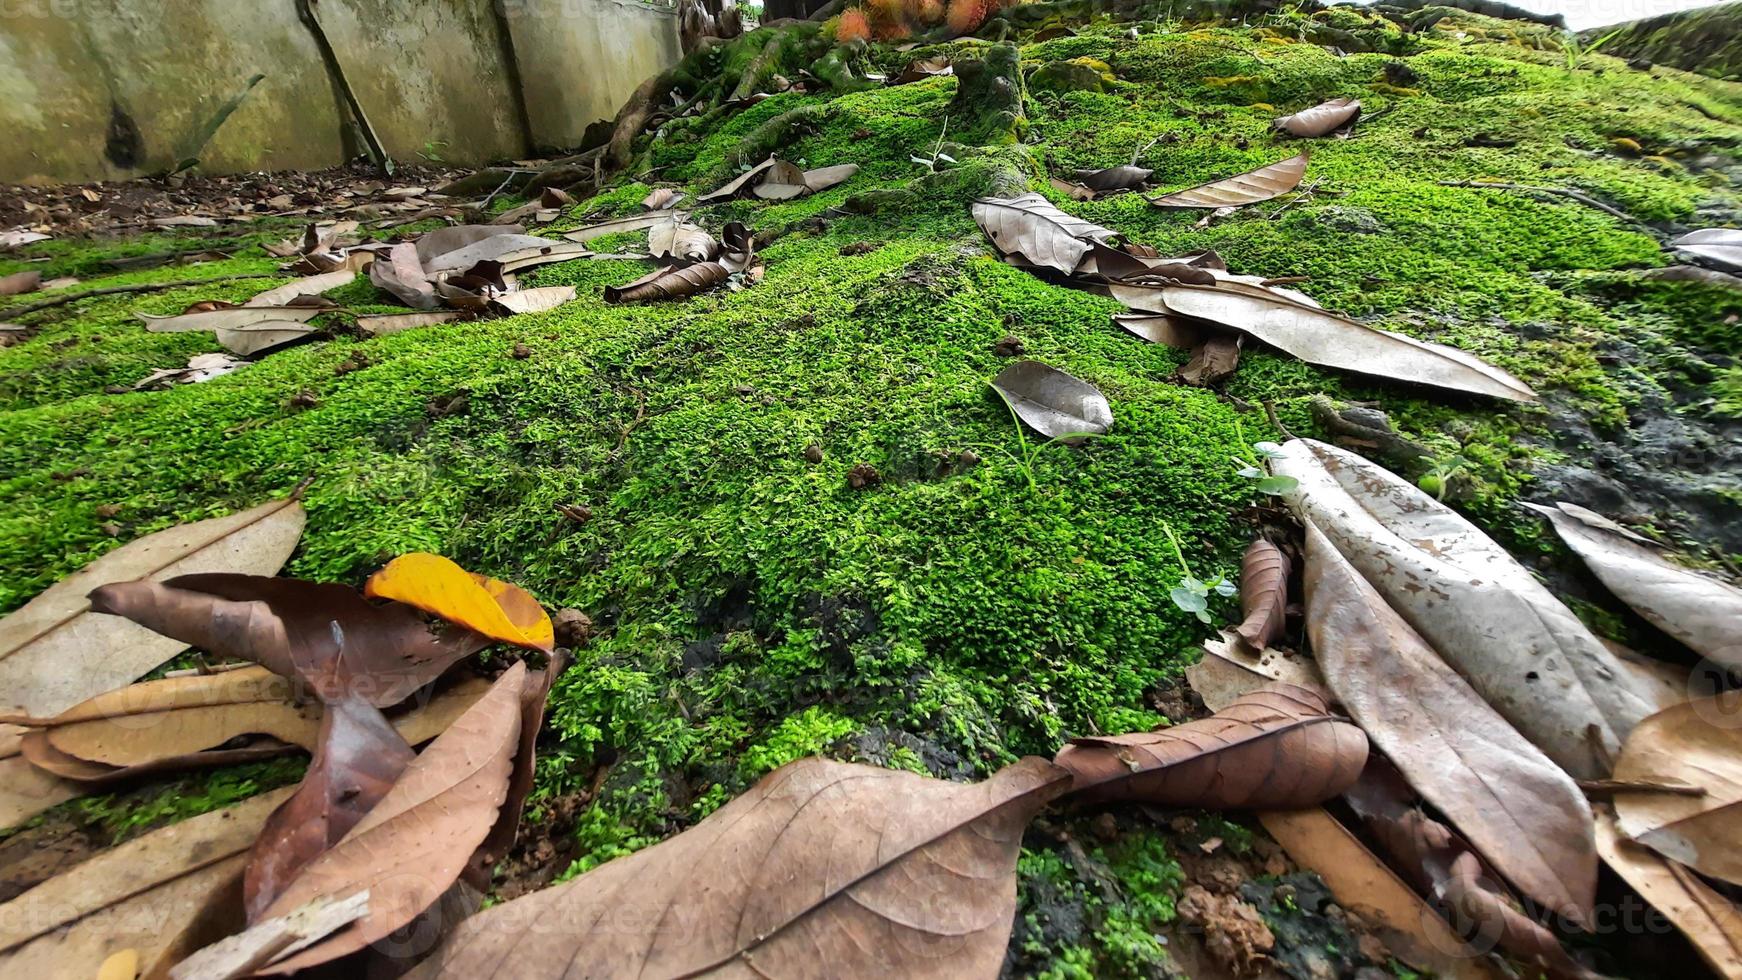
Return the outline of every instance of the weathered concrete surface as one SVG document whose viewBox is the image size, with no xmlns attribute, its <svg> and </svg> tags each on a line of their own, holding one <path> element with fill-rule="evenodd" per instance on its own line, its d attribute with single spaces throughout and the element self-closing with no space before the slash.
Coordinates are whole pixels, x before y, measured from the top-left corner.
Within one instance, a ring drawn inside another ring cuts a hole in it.
<svg viewBox="0 0 1742 980">
<path fill-rule="evenodd" d="M 165 169 L 191 153 L 195 133 L 256 74 L 266 75 L 200 155 L 202 169 L 211 172 L 325 167 L 361 151 L 312 36 L 288 0 L 0 0 L 0 183 L 129 178 Z M 427 152 L 461 165 L 522 156 L 530 146 L 573 146 L 593 121 L 610 117 L 637 84 L 679 58 L 675 18 L 669 10 L 615 0 L 318 0 L 317 14 L 363 107 L 391 156 L 410 161 Z M 503 23 L 510 24 L 524 84 L 517 92 Z M 530 133 L 518 100 L 524 95 Z"/>
<path fill-rule="evenodd" d="M 621 105 L 642 81 L 680 60 L 681 54 L 675 10 L 627 0 L 506 0 L 504 6 L 522 73 L 534 144 L 545 148 L 578 146 L 589 124 L 614 117 Z"/>
<path fill-rule="evenodd" d="M 343 159 L 342 120 L 314 44 L 290 3 L 239 3 L 234 0 L 16 0 L 0 7 L 0 156 L 0 180 L 42 182 L 54 180 L 124 178 L 171 165 L 198 129 L 257 72 L 267 74 L 201 156 L 212 170 L 313 167 Z"/>
</svg>

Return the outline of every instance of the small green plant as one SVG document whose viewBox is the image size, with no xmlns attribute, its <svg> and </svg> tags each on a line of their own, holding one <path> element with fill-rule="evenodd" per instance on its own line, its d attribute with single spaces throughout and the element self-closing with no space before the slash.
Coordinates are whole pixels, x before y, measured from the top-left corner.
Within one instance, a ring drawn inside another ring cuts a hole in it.
<svg viewBox="0 0 1742 980">
<path fill-rule="evenodd" d="M 446 162 L 441 154 L 443 150 L 450 145 L 449 141 L 437 140 L 430 140 L 425 143 L 422 149 L 418 152 L 418 156 L 425 161 L 432 164 L 442 164 Z"/>
<path fill-rule="evenodd" d="M 943 127 L 938 141 L 930 157 L 924 157 L 917 155 L 911 155 L 910 159 L 913 163 L 926 167 L 929 172 L 936 173 L 940 161 L 946 163 L 953 164 L 957 162 L 953 157 L 942 152 L 942 147 L 947 135 L 949 119 L 946 115 L 943 122 Z"/>
<path fill-rule="evenodd" d="M 1235 456 L 1230 458 L 1236 467 L 1237 475 L 1255 482 L 1255 488 L 1258 492 L 1269 495 L 1279 495 L 1289 493 L 1298 487 L 1298 480 L 1292 477 L 1270 475 L 1264 468 L 1267 462 L 1285 458 L 1286 454 L 1280 445 L 1272 442 L 1258 442 L 1251 444 L 1251 449 L 1245 457 Z M 1236 429 L 1243 445 L 1246 439 L 1243 429 L 1236 419 Z"/>
<path fill-rule="evenodd" d="M 1019 451 L 1013 452 L 1001 445 L 980 443 L 973 444 L 973 448 L 985 449 L 1001 453 L 1013 459 L 1023 471 L 1031 491 L 1038 491 L 1038 485 L 1034 473 L 1034 463 L 1043 451 L 1055 445 L 1079 443 L 1085 440 L 1099 437 L 1099 433 L 1083 432 L 1065 433 L 1041 443 L 1032 443 L 1027 439 L 1024 424 L 1012 405 L 999 394 L 1000 399 L 1009 410 L 1015 425 Z"/>
<path fill-rule="evenodd" d="M 1453 481 L 1468 471 L 1469 461 L 1461 456 L 1452 456 L 1442 460 L 1436 460 L 1430 470 L 1419 479 L 1417 484 L 1420 489 L 1443 502 Z"/>
<path fill-rule="evenodd" d="M 1190 569 L 1177 536 L 1171 526 L 1164 522 L 1163 527 L 1174 550 L 1176 558 L 1184 576 L 1179 585 L 1170 591 L 1170 597 L 1178 608 L 1194 615 L 1203 624 L 1212 624 L 1214 620 L 1209 613 L 1209 598 L 1212 593 L 1230 599 L 1238 593 L 1237 587 L 1221 575 L 1211 582 L 1205 582 L 1196 577 Z"/>
<path fill-rule="evenodd" d="M 1617 29 L 1587 44 L 1583 43 L 1576 32 L 1568 32 L 1562 37 L 1561 48 L 1566 60 L 1566 66 L 1569 71 L 1580 68 L 1588 56 L 1596 54 L 1611 40 L 1623 31 Z"/>
</svg>

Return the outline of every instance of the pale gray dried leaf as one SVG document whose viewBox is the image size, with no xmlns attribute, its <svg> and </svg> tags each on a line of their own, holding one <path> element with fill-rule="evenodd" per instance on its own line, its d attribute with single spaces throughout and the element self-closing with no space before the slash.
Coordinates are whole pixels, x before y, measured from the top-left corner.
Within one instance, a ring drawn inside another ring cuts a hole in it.
<svg viewBox="0 0 1742 980">
<path fill-rule="evenodd" d="M 1684 867 L 1624 837 L 1613 814 L 1599 808 L 1597 827 L 1598 846 L 1606 863 L 1642 896 L 1681 930 L 1717 974 L 1725 980 L 1742 979 L 1742 910 Z"/>
<path fill-rule="evenodd" d="M 524 228 L 505 226 L 483 225 L 463 225 L 438 229 L 422 236 L 416 242 L 417 256 L 420 265 L 426 265 L 438 256 L 466 247 L 486 239 L 502 235 L 518 235 L 526 233 Z"/>
<path fill-rule="evenodd" d="M 1303 522 L 1310 520 L 1380 594 L 1503 718 L 1576 779 L 1600 779 L 1609 775 L 1605 757 L 1617 754 L 1627 733 L 1655 707 L 1655 693 L 1643 679 L 1624 668 L 1583 623 L 1506 551 L 1468 521 L 1409 482 L 1346 450 L 1308 440 L 1293 440 L 1271 464 L 1273 473 L 1299 481 L 1281 496 Z"/>
<path fill-rule="evenodd" d="M 1337 699 L 1421 796 L 1438 808 L 1493 866 L 1531 900 L 1574 921 L 1588 921 L 1595 893 L 1598 860 L 1591 832 L 1592 813 L 1578 785 L 1483 700 L 1386 602 L 1311 521 L 1306 522 L 1307 631 L 1326 680 Z"/>
<path fill-rule="evenodd" d="M 121 618 L 93 613 L 87 595 L 99 586 L 142 579 L 158 580 L 211 571 L 272 575 L 280 569 L 301 536 L 307 515 L 295 500 L 279 500 L 236 514 L 178 526 L 130 542 L 53 585 L 19 610 L 0 620 L 0 714 L 48 717 L 135 680 L 189 646 Z"/>
<path fill-rule="evenodd" d="M 393 247 L 387 256 L 372 263 L 369 268 L 371 282 L 378 288 L 390 293 L 409 307 L 422 310 L 434 310 L 439 304 L 434 285 L 426 275 L 416 244 L 402 243 Z"/>
<path fill-rule="evenodd" d="M 762 174 L 751 191 L 755 196 L 767 200 L 787 200 L 802 196 L 808 192 L 804 171 L 795 165 L 783 160 L 776 159 L 770 161 L 767 170 Z"/>
<path fill-rule="evenodd" d="M 257 307 L 243 306 L 172 315 L 136 314 L 150 332 L 162 333 L 231 330 L 244 328 L 254 324 L 273 321 L 305 323 L 324 311 L 312 307 Z"/>
<path fill-rule="evenodd" d="M 777 158 L 772 157 L 739 175 L 715 191 L 696 197 L 696 204 L 702 204 L 731 198 L 742 192 L 751 181 L 759 177 L 777 164 Z"/>
<path fill-rule="evenodd" d="M 1535 392 L 1511 375 L 1461 351 L 1383 331 L 1296 301 L 1266 288 L 1224 281 L 1213 287 L 1179 284 L 1149 285 L 1115 282 L 1110 287 L 1114 298 L 1136 310 L 1183 315 L 1213 322 L 1238 330 L 1309 363 L 1358 373 L 1515 401 L 1535 401 Z"/>
<path fill-rule="evenodd" d="M 1105 192 L 1139 187 L 1153 175 L 1153 170 L 1129 165 L 1125 165 L 1099 170 L 1078 170 L 1075 175 L 1080 184 L 1096 192 Z"/>
<path fill-rule="evenodd" d="M 1021 256 L 1031 264 L 1051 268 L 1067 275 L 1074 273 L 1090 250 L 1092 243 L 1109 244 L 1119 237 L 1116 231 L 1065 214 L 1037 192 L 1012 199 L 982 198 L 973 205 L 973 216 L 1001 253 Z"/>
<path fill-rule="evenodd" d="M 584 243 L 607 235 L 654 229 L 666 224 L 687 222 L 688 213 L 679 211 L 657 211 L 653 213 L 636 215 L 594 223 L 564 234 L 564 238 L 571 242 Z"/>
<path fill-rule="evenodd" d="M 43 287 L 43 280 L 41 272 L 36 270 L 29 270 L 0 278 L 0 296 L 8 296 L 21 295 L 38 291 Z"/>
<path fill-rule="evenodd" d="M 1186 671 L 1188 682 L 1212 712 L 1220 711 L 1233 702 L 1273 682 L 1280 682 L 1312 690 L 1329 692 L 1316 662 L 1304 656 L 1293 656 L 1271 648 L 1253 652 L 1232 633 L 1224 631 L 1218 639 L 1204 641 L 1204 658 Z"/>
<path fill-rule="evenodd" d="M 1344 135 L 1352 129 L 1362 110 L 1361 101 L 1339 97 L 1294 114 L 1275 119 L 1273 123 L 1276 129 L 1297 137 L 1308 138 L 1322 137 L 1342 130 Z"/>
<path fill-rule="evenodd" d="M 1103 434 L 1111 429 L 1114 419 L 1107 398 L 1092 385 L 1038 361 L 1024 359 L 1008 367 L 991 383 L 993 388 L 1019 418 L 1042 435 L 1071 444 L 1081 443 L 1081 436 Z"/>
<path fill-rule="evenodd" d="M 323 896 L 287 914 L 260 922 L 239 933 L 204 948 L 176 965 L 169 973 L 170 980 L 232 980 L 253 975 L 270 962 L 288 957 L 369 914 L 369 892 L 363 891 L 342 900 Z"/>
<path fill-rule="evenodd" d="M 655 260 L 672 259 L 688 262 L 710 261 L 718 255 L 719 245 L 716 239 L 703 228 L 681 220 L 684 216 L 680 213 L 660 216 L 669 218 L 664 222 L 649 228 L 649 252 Z"/>
<path fill-rule="evenodd" d="M 1742 589 L 1667 560 L 1648 540 L 1603 517 L 1577 505 L 1562 503 L 1553 508 L 1530 504 L 1525 505 L 1547 517 L 1558 534 L 1610 590 L 1644 618 L 1701 655 L 1732 668 L 1742 668 L 1742 649 L 1737 633 L 1742 624 Z"/>
<path fill-rule="evenodd" d="M 358 328 L 366 335 L 375 337 L 388 335 L 406 330 L 451 322 L 459 318 L 461 314 L 457 311 L 444 311 L 440 312 L 418 313 L 358 318 Z"/>
<path fill-rule="evenodd" d="M 574 300 L 577 292 L 577 286 L 552 286 L 505 293 L 494 298 L 492 304 L 512 314 L 520 314 L 549 311 Z"/>
<path fill-rule="evenodd" d="M 1711 228 L 1694 231 L 1675 239 L 1671 244 L 1677 249 L 1702 258 L 1731 271 L 1742 272 L 1742 229 Z"/>
<path fill-rule="evenodd" d="M 257 295 L 243 305 L 251 307 L 279 307 L 301 305 L 298 301 L 317 299 L 325 292 L 347 285 L 355 279 L 357 274 L 354 270 L 343 269 L 329 273 L 300 279 Z"/>
<path fill-rule="evenodd" d="M 1614 805 L 1621 830 L 1631 839 L 1713 879 L 1742 885 L 1742 724 L 1742 691 L 1731 690 L 1666 708 L 1641 722 L 1630 734 L 1615 766 L 1616 781 L 1691 786 L 1703 791 L 1699 796 L 1650 790 L 1615 793 Z"/>
<path fill-rule="evenodd" d="M 686 194 L 671 188 L 656 188 L 641 202 L 644 208 L 651 211 L 658 211 L 665 210 L 675 207 Z"/>
<path fill-rule="evenodd" d="M 1193 208 L 1216 209 L 1242 206 L 1269 200 L 1293 190 L 1304 177 L 1309 160 L 1308 153 L 1298 155 L 1238 176 L 1218 180 L 1148 200 L 1151 205 L 1163 208 Z"/>
<path fill-rule="evenodd" d="M 251 357 L 297 341 L 313 333 L 315 328 L 303 322 L 285 319 L 277 319 L 257 322 L 235 327 L 218 328 L 214 333 L 220 346 L 242 357 Z"/>
<path fill-rule="evenodd" d="M 860 167 L 856 164 L 844 164 L 806 171 L 803 176 L 803 183 L 808 193 L 819 193 L 846 181 L 856 174 Z"/>
<path fill-rule="evenodd" d="M 506 273 L 529 267 L 583 257 L 592 254 L 583 244 L 523 235 L 499 235 L 436 257 L 426 264 L 425 272 L 431 275 L 464 272 L 486 262 L 500 263 L 502 272 Z"/>
</svg>

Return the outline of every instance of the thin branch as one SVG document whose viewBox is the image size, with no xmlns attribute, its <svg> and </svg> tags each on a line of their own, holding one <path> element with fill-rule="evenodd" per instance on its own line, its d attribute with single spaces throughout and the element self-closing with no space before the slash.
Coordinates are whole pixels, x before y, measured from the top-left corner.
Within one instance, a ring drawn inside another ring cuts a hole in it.
<svg viewBox="0 0 1742 980">
<path fill-rule="evenodd" d="M 106 287 L 62 296 L 0 311 L 0 320 L 11 320 L 28 314 L 101 296 L 166 290 L 239 280 L 283 278 L 275 273 L 229 275 L 198 279 Z"/>
</svg>

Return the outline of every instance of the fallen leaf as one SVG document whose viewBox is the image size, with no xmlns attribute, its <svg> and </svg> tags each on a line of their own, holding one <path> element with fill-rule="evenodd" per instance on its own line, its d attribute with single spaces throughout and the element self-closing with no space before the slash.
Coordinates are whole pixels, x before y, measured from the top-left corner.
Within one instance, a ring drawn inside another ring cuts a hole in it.
<svg viewBox="0 0 1742 980">
<path fill-rule="evenodd" d="M 563 242 L 527 235 L 499 235 L 438 256 L 428 261 L 424 267 L 427 274 L 464 272 L 484 263 L 498 263 L 503 273 L 510 273 L 525 268 L 583 257 L 593 254 L 582 243 Z"/>
<path fill-rule="evenodd" d="M 845 182 L 857 173 L 859 169 L 858 164 L 845 164 L 805 171 L 803 182 L 807 192 L 812 194 L 819 193 Z"/>
<path fill-rule="evenodd" d="M 1307 628 L 1316 658 L 1333 693 L 1381 752 L 1397 766 L 1414 790 L 1440 810 L 1474 845 L 1484 858 L 1526 896 L 1572 921 L 1588 921 L 1595 895 L 1598 861 L 1590 831 L 1592 811 L 1576 783 L 1519 734 L 1432 650 L 1309 520 L 1306 524 L 1306 572 Z"/>
<path fill-rule="evenodd" d="M 1319 692 L 1328 699 L 1328 688 L 1315 662 L 1307 657 L 1293 656 L 1270 648 L 1255 652 L 1248 649 L 1231 633 L 1225 632 L 1220 639 L 1205 641 L 1204 657 L 1186 672 L 1189 683 L 1212 712 L 1220 711 L 1246 695 L 1274 681 Z"/>
<path fill-rule="evenodd" d="M 420 260 L 417 244 L 402 243 L 394 246 L 384 259 L 374 262 L 369 268 L 370 281 L 378 288 L 391 294 L 409 307 L 422 310 L 434 310 L 440 305 L 434 285 L 426 274 Z"/>
<path fill-rule="evenodd" d="M 358 327 L 361 332 L 372 337 L 384 336 L 412 329 L 452 322 L 460 317 L 461 313 L 456 311 L 437 312 L 365 317 L 359 318 Z"/>
<path fill-rule="evenodd" d="M 1577 505 L 1561 503 L 1552 508 L 1531 504 L 1525 506 L 1546 516 L 1558 534 L 1614 594 L 1650 622 L 1701 655 L 1732 668 L 1742 668 L 1742 646 L 1737 643 L 1736 630 L 1742 622 L 1742 589 L 1666 560 L 1652 542 L 1599 515 Z"/>
<path fill-rule="evenodd" d="M 1215 181 L 1147 200 L 1151 205 L 1162 208 L 1196 208 L 1217 209 L 1243 206 L 1272 199 L 1295 189 L 1303 178 L 1309 161 L 1308 153 L 1302 154 L 1238 176 Z"/>
<path fill-rule="evenodd" d="M 1069 445 L 1080 444 L 1084 436 L 1106 434 L 1114 424 L 1114 417 L 1106 397 L 1094 386 L 1039 361 L 1023 360 L 1010 365 L 991 382 L 992 387 L 1017 417 L 1041 434 Z"/>
<path fill-rule="evenodd" d="M 436 258 L 491 238 L 506 235 L 524 235 L 525 229 L 520 227 L 487 225 L 463 225 L 438 229 L 422 236 L 415 242 L 419 264 L 426 267 Z"/>
<path fill-rule="evenodd" d="M 1609 776 L 1603 753 L 1618 753 L 1625 734 L 1652 709 L 1652 694 L 1531 573 L 1472 524 L 1417 487 L 1354 453 L 1310 440 L 1294 440 L 1271 463 L 1273 474 L 1296 478 L 1298 485 L 1281 496 L 1303 523 L 1310 521 L 1435 651 L 1524 736 L 1576 778 L 1595 779 Z M 1595 746 L 1587 730 L 1594 726 L 1602 748 Z"/>
<path fill-rule="evenodd" d="M 250 307 L 279 307 L 308 305 L 307 299 L 317 299 L 325 292 L 347 285 L 356 278 L 356 272 L 346 269 L 322 275 L 303 278 L 257 295 L 243 305 Z"/>
<path fill-rule="evenodd" d="M 42 275 L 40 271 L 31 270 L 6 276 L 0 278 L 0 296 L 9 296 L 20 295 L 35 292 L 42 288 Z"/>
<path fill-rule="evenodd" d="M 608 235 L 655 229 L 668 224 L 684 224 L 688 218 L 687 212 L 674 211 L 638 215 L 591 224 L 579 229 L 564 234 L 564 238 L 571 242 L 584 243 Z"/>
<path fill-rule="evenodd" d="M 675 207 L 686 194 L 671 188 L 656 188 L 641 202 L 644 208 L 651 211 L 658 211 L 665 210 Z"/>
<path fill-rule="evenodd" d="M 516 664 L 492 685 L 491 691 L 407 767 L 393 787 L 340 842 L 309 864 L 264 913 L 267 918 L 286 914 L 319 897 L 335 898 L 367 890 L 371 895 L 370 915 L 298 955 L 273 962 L 267 973 L 289 973 L 317 966 L 371 945 L 403 927 L 431 906 L 458 880 L 499 819 L 521 744 L 522 698 L 526 687 L 544 688 L 543 680 L 529 675 L 524 664 Z"/>
<path fill-rule="evenodd" d="M 188 642 L 159 636 L 148 629 L 94 614 L 87 595 L 99 586 L 145 578 L 157 580 L 206 570 L 276 572 L 288 558 L 301 535 L 307 517 L 299 503 L 292 499 L 275 501 L 244 512 L 169 529 L 132 542 L 108 554 L 46 590 L 0 623 L 0 713 L 48 718 L 93 696 L 125 685 L 186 649 Z"/>
<path fill-rule="evenodd" d="M 1234 632 L 1250 652 L 1264 651 L 1281 636 L 1285 630 L 1290 564 L 1283 552 L 1269 541 L 1259 538 L 1250 545 L 1243 558 L 1241 580 L 1241 592 L 1243 620 Z"/>
<path fill-rule="evenodd" d="M 1322 137 L 1334 133 L 1346 137 L 1352 130 L 1362 110 L 1362 102 L 1347 98 L 1338 98 L 1320 104 L 1292 115 L 1276 118 L 1273 124 L 1278 130 L 1297 137 L 1308 138 Z"/>
<path fill-rule="evenodd" d="M 137 950 L 146 976 L 159 976 L 193 949 L 220 934 L 235 910 L 219 898 L 235 887 L 248 849 L 270 811 L 291 792 L 281 789 L 226 809 L 184 820 L 98 854 L 78 866 L 31 889 L 0 908 L 0 972 L 15 977 L 93 976 L 105 960 L 122 950 Z"/>
<path fill-rule="evenodd" d="M 13 249 L 39 242 L 51 240 L 50 235 L 29 231 L 22 228 L 13 228 L 0 233 L 0 249 Z"/>
<path fill-rule="evenodd" d="M 896 771 L 810 758 L 783 767 L 693 828 L 665 842 L 604 865 L 566 884 L 498 905 L 460 924 L 412 977 L 474 978 L 491 972 L 524 980 L 567 976 L 580 956 L 598 976 L 686 976 L 713 972 L 792 976 L 980 977 L 998 974 L 1016 913 L 1016 866 L 1024 830 L 1035 813 L 1068 786 L 1068 775 L 1042 759 L 1027 758 L 980 784 L 959 784 Z M 549 920 L 570 924 L 555 936 L 539 927 Z M 622 916 L 625 901 L 641 911 Z M 680 914 L 689 927 L 670 928 Z"/>
<path fill-rule="evenodd" d="M 1161 314 L 1116 314 L 1113 318 L 1116 324 L 1130 333 L 1148 342 L 1166 345 L 1177 349 L 1190 350 L 1202 343 L 1204 329 L 1202 325 L 1183 317 Z"/>
<path fill-rule="evenodd" d="M 497 641 L 549 653 L 554 649 L 554 626 L 535 598 L 514 585 L 466 572 L 447 557 L 416 552 L 396 559 L 369 578 L 363 593 L 370 598 L 395 600 L 435 615 Z"/>
<path fill-rule="evenodd" d="M 1037 192 L 1012 199 L 982 198 L 973 205 L 973 216 L 1001 253 L 1022 256 L 1027 262 L 1069 275 L 1076 271 L 1094 242 L 1110 246 L 1118 236 L 1117 232 L 1071 216 L 1059 210 Z"/>
<path fill-rule="evenodd" d="M 909 84 L 930 78 L 950 76 L 954 74 L 952 63 L 947 55 L 938 55 L 931 58 L 912 60 L 899 72 L 889 78 L 888 85 L 895 86 Z"/>
<path fill-rule="evenodd" d="M 78 783 L 63 779 L 38 769 L 20 754 L 0 759 L 0 831 L 9 830 L 59 804 L 83 795 L 86 790 Z"/>
<path fill-rule="evenodd" d="M 711 260 L 717 256 L 720 246 L 711 234 L 696 225 L 677 220 L 682 215 L 671 215 L 672 220 L 656 225 L 649 229 L 649 252 L 655 260 L 673 259 L 682 262 L 703 262 Z"/>
<path fill-rule="evenodd" d="M 1606 864 L 1677 927 L 1718 975 L 1728 980 L 1742 980 L 1742 910 L 1678 863 L 1664 859 L 1652 850 L 1627 840 L 1617 826 L 1614 815 L 1602 806 L 1597 808 L 1597 846 Z"/>
<path fill-rule="evenodd" d="M 674 269 L 667 267 L 620 287 L 606 287 L 602 296 L 607 303 L 631 303 L 680 298 L 697 294 L 716 287 L 730 278 L 732 272 L 719 262 L 707 262 Z"/>
<path fill-rule="evenodd" d="M 1197 386 L 1215 386 L 1233 376 L 1238 369 L 1243 338 L 1238 334 L 1218 330 L 1209 334 L 1194 348 L 1192 358 L 1180 369 L 1179 379 L 1186 384 Z"/>
<path fill-rule="evenodd" d="M 1729 229 L 1713 228 L 1693 231 L 1676 239 L 1671 243 L 1676 249 L 1707 260 L 1723 269 L 1742 272 L 1742 229 Z"/>
<path fill-rule="evenodd" d="M 577 292 L 577 286 L 553 286 L 532 289 L 511 291 L 495 297 L 490 301 L 493 305 L 511 314 L 521 314 L 550 311 L 574 300 Z"/>
<path fill-rule="evenodd" d="M 170 980 L 233 980 L 254 975 L 274 960 L 287 958 L 369 914 L 369 892 L 361 892 L 341 900 L 317 899 L 283 916 L 265 920 L 199 951 L 178 963 L 169 973 Z"/>
<path fill-rule="evenodd" d="M 1511 375 L 1461 351 L 1383 331 L 1293 300 L 1279 292 L 1224 280 L 1213 286 L 1162 283 L 1154 285 L 1117 281 L 1108 285 L 1114 298 L 1135 310 L 1192 317 L 1238 330 L 1309 363 L 1356 373 L 1516 401 L 1535 401 L 1535 392 Z"/>
<path fill-rule="evenodd" d="M 731 198 L 742 192 L 751 181 L 760 177 L 779 162 L 773 156 L 744 172 L 714 191 L 697 197 L 696 202 L 702 204 Z"/>
<path fill-rule="evenodd" d="M 1241 698 L 1212 717 L 1148 733 L 1075 739 L 1058 753 L 1055 762 L 1073 773 L 1071 801 L 1086 805 L 1132 801 L 1161 806 L 1219 809 L 1292 809 L 1316 805 L 1342 793 L 1357 779 L 1367 758 L 1367 740 L 1359 728 L 1331 714 L 1322 694 L 1278 683 Z"/>
<path fill-rule="evenodd" d="M 1258 817 L 1265 829 L 1299 865 L 1319 874 L 1339 905 L 1353 913 L 1365 924 L 1371 927 L 1394 955 L 1415 969 L 1458 980 L 1501 980 L 1505 976 L 1452 930 L 1442 917 L 1379 860 L 1358 838 L 1321 807 L 1301 810 L 1259 812 Z"/>
<path fill-rule="evenodd" d="M 187 215 L 185 216 L 175 216 L 153 219 L 149 223 L 160 228 L 183 227 L 195 227 L 204 228 L 217 227 L 218 223 L 215 219 L 208 217 Z"/>
<path fill-rule="evenodd" d="M 784 160 L 775 159 L 755 183 L 751 190 L 754 195 L 765 200 L 786 200 L 802 196 L 807 192 L 804 170 Z"/>
<path fill-rule="evenodd" d="M 1139 187 L 1153 175 L 1153 170 L 1129 165 L 1097 170 L 1080 170 L 1076 172 L 1077 180 L 1084 186 L 1094 191 L 1102 193 L 1117 190 L 1133 189 Z"/>
<path fill-rule="evenodd" d="M 1080 184 L 1067 181 L 1055 177 L 1050 179 L 1050 183 L 1054 190 L 1066 195 L 1076 201 L 1082 202 L 1093 201 L 1097 196 L 1096 192 L 1089 188 Z"/>
<path fill-rule="evenodd" d="M 1728 691 L 1667 708 L 1643 720 L 1629 735 L 1615 767 L 1614 779 L 1625 782 L 1682 783 L 1706 790 L 1699 796 L 1662 792 L 1628 792 L 1615 794 L 1614 805 L 1622 832 L 1631 839 L 1708 876 L 1735 884 L 1742 883 L 1742 691 Z"/>
<path fill-rule="evenodd" d="M 315 328 L 297 320 L 274 319 L 231 328 L 220 328 L 214 332 L 219 345 L 242 357 L 252 357 L 298 341 L 311 335 Z"/>
<path fill-rule="evenodd" d="M 150 332 L 160 333 L 233 330 L 270 322 L 304 324 L 321 314 L 321 309 L 308 307 L 262 307 L 241 306 L 201 310 L 175 315 L 136 314 Z"/>
</svg>

